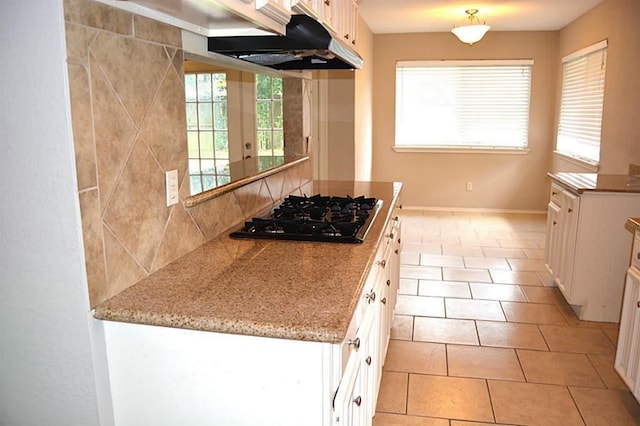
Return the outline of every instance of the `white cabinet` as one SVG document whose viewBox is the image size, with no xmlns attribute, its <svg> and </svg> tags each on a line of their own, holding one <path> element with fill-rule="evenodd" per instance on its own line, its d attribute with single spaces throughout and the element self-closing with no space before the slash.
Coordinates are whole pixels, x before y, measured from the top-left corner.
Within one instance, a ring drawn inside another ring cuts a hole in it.
<svg viewBox="0 0 640 426">
<path fill-rule="evenodd" d="M 291 15 L 291 11 L 289 3 L 289 0 L 255 0 L 254 6 L 257 11 L 268 18 L 276 22 L 280 25 L 285 25 L 289 22 Z"/>
<path fill-rule="evenodd" d="M 390 331 L 399 280 L 400 220 L 391 219 L 378 248 L 344 341 L 340 343 L 327 343 L 218 333 L 99 320 L 98 326 L 104 329 L 114 420 L 120 426 L 194 424 L 301 426 L 368 426 L 372 423 Z"/>
<path fill-rule="evenodd" d="M 628 269 L 621 316 L 620 325 L 615 362 L 615 368 L 636 399 L 640 402 L 640 288 L 640 269 L 633 265 Z M 632 260 L 639 260 L 640 246 L 640 234 L 636 231 Z"/>
<path fill-rule="evenodd" d="M 577 193 L 554 181 L 548 208 L 546 249 L 545 256 L 546 265 L 558 287 L 579 318 L 583 320 L 614 322 L 619 320 L 621 303 L 628 257 L 631 247 L 628 230 L 624 226 L 628 217 L 637 215 L 640 204 L 640 193 L 586 191 Z"/>
</svg>

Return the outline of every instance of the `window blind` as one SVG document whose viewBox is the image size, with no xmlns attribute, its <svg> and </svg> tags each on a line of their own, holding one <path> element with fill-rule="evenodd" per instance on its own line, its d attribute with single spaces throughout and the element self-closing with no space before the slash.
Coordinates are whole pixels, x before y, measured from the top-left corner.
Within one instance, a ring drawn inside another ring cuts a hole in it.
<svg viewBox="0 0 640 426">
<path fill-rule="evenodd" d="M 532 60 L 495 60 L 489 61 L 400 61 L 396 66 L 396 134 L 395 145 L 399 147 L 527 149 Z"/>
<path fill-rule="evenodd" d="M 563 58 L 563 69 L 561 103 L 556 148 L 561 153 L 594 163 L 599 161 L 606 66 L 607 52 L 607 40 L 601 42 Z"/>
</svg>

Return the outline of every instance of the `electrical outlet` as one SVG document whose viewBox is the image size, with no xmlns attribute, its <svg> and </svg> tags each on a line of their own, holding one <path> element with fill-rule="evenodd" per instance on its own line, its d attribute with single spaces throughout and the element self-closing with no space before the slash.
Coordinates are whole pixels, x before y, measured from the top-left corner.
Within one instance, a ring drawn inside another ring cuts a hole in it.
<svg viewBox="0 0 640 426">
<path fill-rule="evenodd" d="M 466 190 L 468 191 L 472 191 L 473 189 L 473 182 L 466 182 Z"/>
<path fill-rule="evenodd" d="M 167 207 L 178 203 L 178 194 L 179 190 L 178 185 L 178 169 L 165 172 L 166 182 L 166 199 Z"/>
</svg>

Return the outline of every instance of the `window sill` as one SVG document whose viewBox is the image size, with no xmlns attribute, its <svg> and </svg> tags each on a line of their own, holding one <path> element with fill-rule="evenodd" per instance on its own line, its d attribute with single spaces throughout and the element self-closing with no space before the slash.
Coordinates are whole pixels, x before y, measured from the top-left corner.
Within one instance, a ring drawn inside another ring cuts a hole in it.
<svg viewBox="0 0 640 426">
<path fill-rule="evenodd" d="M 579 166 L 591 172 L 597 173 L 599 168 L 599 163 L 594 162 L 590 161 L 577 157 L 576 157 L 554 150 L 554 154 L 566 161 Z"/>
<path fill-rule="evenodd" d="M 415 146 L 410 147 L 408 146 L 393 146 L 393 151 L 401 153 L 443 153 L 466 154 L 472 153 L 475 154 L 517 154 L 515 155 L 528 154 L 531 150 L 527 148 L 503 148 L 475 147 L 462 147 L 458 148 L 454 147 L 437 147 Z"/>
</svg>

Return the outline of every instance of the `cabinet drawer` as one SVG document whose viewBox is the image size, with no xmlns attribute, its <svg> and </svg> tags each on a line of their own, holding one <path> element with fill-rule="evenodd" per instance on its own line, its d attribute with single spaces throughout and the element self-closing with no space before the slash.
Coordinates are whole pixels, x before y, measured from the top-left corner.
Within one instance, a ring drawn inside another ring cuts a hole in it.
<svg viewBox="0 0 640 426">
<path fill-rule="evenodd" d="M 633 244 L 632 253 L 631 264 L 636 268 L 640 270 L 640 232 L 636 231 Z"/>
<path fill-rule="evenodd" d="M 561 199 L 563 189 L 562 187 L 554 183 L 552 183 L 550 193 L 550 201 L 558 206 L 562 206 Z"/>
</svg>

